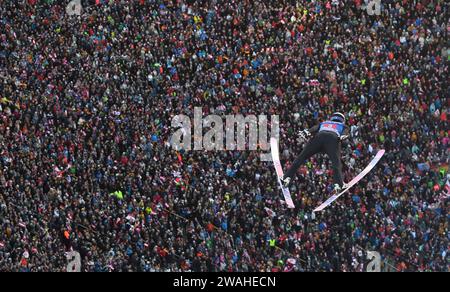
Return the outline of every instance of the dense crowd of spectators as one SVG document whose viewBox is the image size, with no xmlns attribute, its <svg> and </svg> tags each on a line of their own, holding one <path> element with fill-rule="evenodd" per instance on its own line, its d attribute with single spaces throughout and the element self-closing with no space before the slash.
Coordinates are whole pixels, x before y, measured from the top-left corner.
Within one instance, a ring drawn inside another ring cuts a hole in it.
<svg viewBox="0 0 450 292">
<path fill-rule="evenodd" d="M 331 1 L 277 0 L 209 0 L 205 1 L 119 0 L 83 2 L 81 17 L 66 14 L 67 1 L 43 0 L 2 0 L 0 10 L 0 271 L 66 271 L 68 251 L 80 252 L 82 271 L 364 271 L 367 264 L 366 251 L 378 251 L 393 271 L 448 271 L 448 199 L 442 195 L 448 176 L 449 146 L 448 51 L 448 3 L 443 0 L 382 1 L 381 15 L 368 15 L 364 0 Z M 378 149 L 387 149 L 383 160 L 364 180 L 322 213 L 312 214 L 312 209 L 329 196 L 332 179 L 328 159 L 318 155 L 300 170 L 292 189 L 296 209 L 290 210 L 283 204 L 272 163 L 260 161 L 258 151 L 175 151 L 169 145 L 172 117 L 181 114 L 192 116 L 194 107 L 202 107 L 204 114 L 275 114 L 280 116 L 282 161 L 286 169 L 303 146 L 296 141 L 298 130 L 311 126 L 337 110 L 346 113 L 352 136 L 343 151 L 346 182 L 365 167 Z"/>
</svg>

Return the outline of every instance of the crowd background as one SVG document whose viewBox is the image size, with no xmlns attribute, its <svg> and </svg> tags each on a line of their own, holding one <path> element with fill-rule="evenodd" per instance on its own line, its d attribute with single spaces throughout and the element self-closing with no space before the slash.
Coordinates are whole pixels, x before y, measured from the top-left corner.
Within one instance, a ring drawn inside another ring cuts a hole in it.
<svg viewBox="0 0 450 292">
<path fill-rule="evenodd" d="M 448 175 L 449 149 L 448 49 L 448 2 L 437 0 L 382 1 L 381 15 L 368 15 L 362 0 L 337 1 L 184 0 L 84 1 L 81 16 L 66 15 L 67 1 L 40 0 L 1 0 L 0 11 L 0 271 L 66 271 L 69 251 L 77 251 L 81 254 L 82 271 L 365 271 L 367 251 L 378 251 L 385 261 L 384 268 L 400 271 L 448 271 L 448 199 L 442 195 Z M 292 190 L 297 209 L 290 210 L 282 203 L 272 163 L 259 161 L 259 151 L 175 152 L 169 145 L 172 118 L 177 114 L 193 115 L 193 107 L 202 106 L 204 114 L 275 114 L 280 116 L 282 158 L 285 169 L 303 147 L 297 141 L 297 131 L 321 121 L 334 111 L 345 112 L 352 133 L 343 158 L 347 182 L 368 163 L 379 148 L 388 152 L 372 173 L 324 212 L 313 216 L 312 210 L 330 194 L 331 179 L 327 157 L 317 156 L 301 169 Z"/>
</svg>

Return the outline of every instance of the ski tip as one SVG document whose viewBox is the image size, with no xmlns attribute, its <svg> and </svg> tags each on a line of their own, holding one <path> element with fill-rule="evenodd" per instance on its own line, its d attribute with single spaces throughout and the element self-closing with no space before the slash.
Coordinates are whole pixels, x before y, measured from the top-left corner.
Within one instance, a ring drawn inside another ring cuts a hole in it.
<svg viewBox="0 0 450 292">
<path fill-rule="evenodd" d="M 280 199 L 280 203 L 281 201 L 282 203 L 287 205 L 287 208 L 292 209 L 296 208 L 295 207 L 294 203 L 291 201 L 287 202 L 289 201 Z"/>
</svg>

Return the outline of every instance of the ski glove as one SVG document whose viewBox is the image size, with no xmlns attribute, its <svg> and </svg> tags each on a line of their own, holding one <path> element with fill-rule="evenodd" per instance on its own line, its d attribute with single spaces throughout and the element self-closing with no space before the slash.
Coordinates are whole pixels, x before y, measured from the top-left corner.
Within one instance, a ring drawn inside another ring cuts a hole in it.
<svg viewBox="0 0 450 292">
<path fill-rule="evenodd" d="M 340 141 L 344 141 L 344 140 L 348 139 L 349 136 L 347 135 L 344 135 L 340 136 Z"/>
<path fill-rule="evenodd" d="M 311 136 L 311 133 L 306 129 L 304 130 L 299 131 L 299 140 L 303 142 L 307 141 Z"/>
</svg>

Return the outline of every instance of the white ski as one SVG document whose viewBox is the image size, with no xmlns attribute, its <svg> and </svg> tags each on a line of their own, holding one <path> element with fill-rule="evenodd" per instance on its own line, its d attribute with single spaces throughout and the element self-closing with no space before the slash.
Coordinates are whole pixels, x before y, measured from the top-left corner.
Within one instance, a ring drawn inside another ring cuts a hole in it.
<svg viewBox="0 0 450 292">
<path fill-rule="evenodd" d="M 379 150 L 375 157 L 372 160 L 366 168 L 351 181 L 349 182 L 348 187 L 339 193 L 332 196 L 313 211 L 314 212 L 322 211 L 324 209 L 346 192 L 353 186 L 357 183 L 367 174 L 371 171 L 380 160 L 383 155 L 384 155 L 385 151 L 386 150 Z"/>
<path fill-rule="evenodd" d="M 289 189 L 283 187 L 283 185 L 281 182 L 281 178 L 284 176 L 279 156 L 278 143 L 278 142 L 275 138 L 271 138 L 270 140 L 271 150 L 272 159 L 276 170 L 276 172 L 278 179 L 279 184 L 286 202 L 288 208 L 295 208 L 295 206 L 292 200 L 291 195 Z"/>
</svg>

